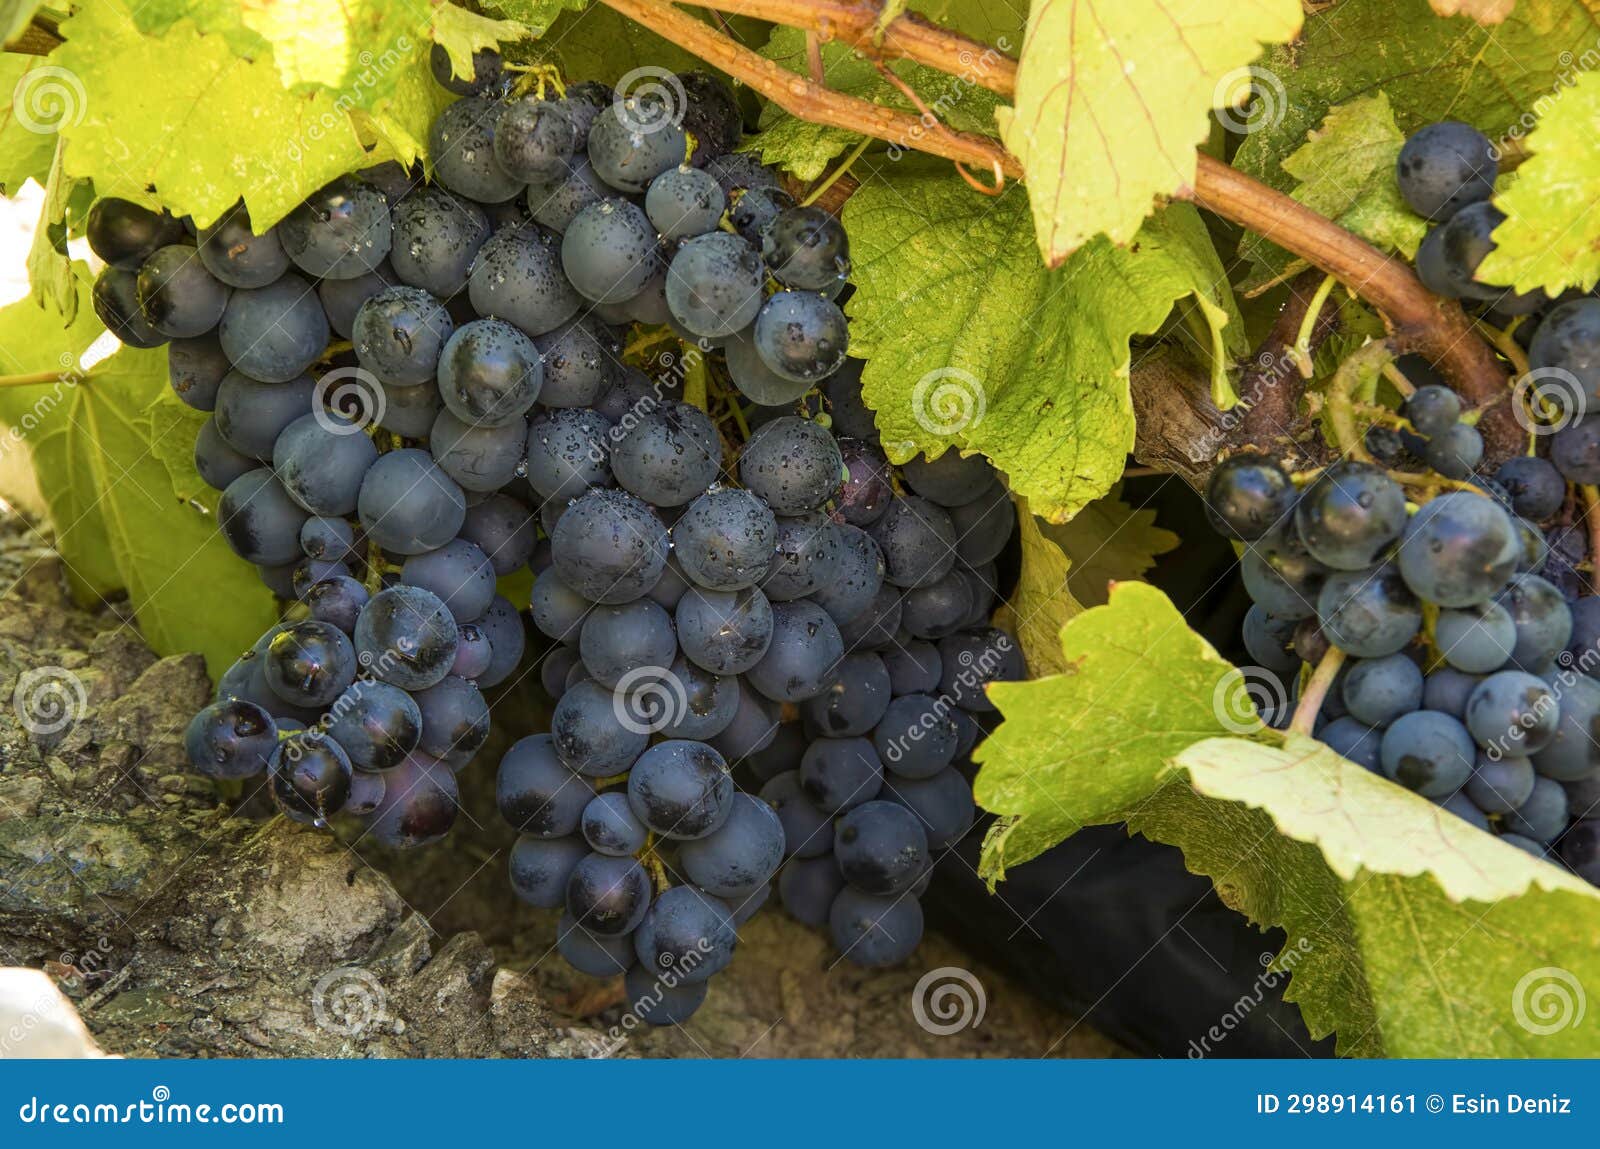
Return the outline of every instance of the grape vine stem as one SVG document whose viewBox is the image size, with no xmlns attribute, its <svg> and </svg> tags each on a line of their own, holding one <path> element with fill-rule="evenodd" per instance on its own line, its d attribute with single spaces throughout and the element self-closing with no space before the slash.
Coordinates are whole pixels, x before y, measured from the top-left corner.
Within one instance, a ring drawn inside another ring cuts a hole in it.
<svg viewBox="0 0 1600 1149">
<path fill-rule="evenodd" d="M 1303 689 L 1289 726 L 1289 732 L 1308 737 L 1312 737 L 1316 720 L 1324 700 L 1344 663 L 1346 656 L 1344 651 L 1334 646 L 1330 646 Z"/>
<path fill-rule="evenodd" d="M 1397 351 L 1417 351 L 1433 362 L 1472 406 L 1489 408 L 1480 426 L 1491 458 L 1505 458 L 1520 451 L 1520 432 L 1511 411 L 1504 368 L 1456 303 L 1433 296 L 1401 259 L 1392 258 L 1299 202 L 1218 160 L 1200 152 L 1190 194 L 1196 204 L 1299 255 L 1375 306 L 1390 322 Z M 994 137 L 951 130 L 929 133 L 918 116 L 831 90 L 760 55 L 665 0 L 602 0 L 607 6 L 644 25 L 761 93 L 786 111 L 808 121 L 869 135 L 1015 178 L 1022 176 L 1020 164 Z M 844 42 L 871 59 L 903 58 L 979 84 L 1006 98 L 1015 99 L 1018 64 L 1006 51 L 941 26 L 909 11 L 884 21 L 882 5 L 862 0 L 711 0 L 700 7 L 733 12 L 815 33 L 821 42 Z"/>
</svg>

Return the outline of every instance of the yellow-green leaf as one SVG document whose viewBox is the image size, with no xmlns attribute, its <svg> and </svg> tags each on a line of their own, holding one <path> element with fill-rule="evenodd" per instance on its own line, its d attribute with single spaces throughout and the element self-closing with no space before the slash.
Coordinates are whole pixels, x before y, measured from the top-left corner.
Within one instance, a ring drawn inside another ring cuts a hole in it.
<svg viewBox="0 0 1600 1149">
<path fill-rule="evenodd" d="M 846 205 L 857 291 L 848 304 L 854 353 L 867 359 L 863 386 L 890 458 L 900 462 L 921 450 L 936 455 L 951 446 L 981 451 L 1009 476 L 1012 488 L 1049 520 L 1067 519 L 1116 483 L 1134 441 L 1134 417 L 1129 386 L 1130 338 L 1159 331 L 1177 300 L 1203 296 L 1223 314 L 1236 317 L 1235 305 L 1206 228 L 1193 207 L 1176 203 L 1152 218 L 1128 248 L 1097 239 L 1057 270 L 1047 269 L 1029 241 L 1034 228 L 1025 194 L 1013 184 L 997 200 L 978 195 L 945 166 L 905 161 L 882 170 L 864 183 Z M 1231 317 L 1223 331 L 1229 350 L 1242 351 L 1242 324 Z"/>
<path fill-rule="evenodd" d="M 1088 505 L 1068 523 L 1044 525 L 1043 535 L 1058 546 L 1072 564 L 1069 585 L 1076 600 L 1087 606 L 1103 605 L 1108 599 L 1110 583 L 1142 578 L 1156 563 L 1157 557 L 1175 549 L 1180 543 L 1179 535 L 1155 525 L 1156 511 L 1131 508 L 1116 490 Z"/>
<path fill-rule="evenodd" d="M 1061 632 L 1064 625 L 1083 610 L 1070 588 L 1069 571 L 1072 565 L 1060 547 L 1041 528 L 1041 521 L 1028 510 L 1026 500 L 1018 500 L 1019 539 L 1021 546 L 1021 568 L 1017 586 L 1010 599 L 996 614 L 996 622 L 1016 635 L 1031 676 L 1037 677 L 1064 672 L 1068 667 L 1061 650 Z"/>
<path fill-rule="evenodd" d="M 1112 5 L 1086 0 L 1033 0 L 1017 78 L 1015 108 L 1000 113 L 1000 126 L 1007 147 L 1022 163 L 1034 209 L 1038 246 L 1053 267 L 1099 234 L 1119 244 L 1130 242 L 1159 197 L 1183 194 L 1193 186 L 1197 146 L 1208 138 L 1211 108 L 1241 97 L 1248 85 L 1236 82 L 1264 44 L 1287 41 L 1299 32 L 1302 16 L 1300 0 L 1249 0 L 1221 6 L 1214 0 L 1126 0 Z"/>
<path fill-rule="evenodd" d="M 1519 167 L 1507 187 L 1496 195 L 1495 203 L 1508 217 L 1494 232 L 1496 248 L 1486 256 L 1476 273 L 1483 281 L 1514 286 L 1519 292 L 1542 288 L 1554 296 L 1569 286 L 1588 291 L 1600 278 L 1600 219 L 1595 218 L 1594 205 L 1600 197 L 1600 74 L 1590 73 L 1579 76 L 1574 85 L 1549 103 L 1526 144 L 1533 156 Z"/>
</svg>

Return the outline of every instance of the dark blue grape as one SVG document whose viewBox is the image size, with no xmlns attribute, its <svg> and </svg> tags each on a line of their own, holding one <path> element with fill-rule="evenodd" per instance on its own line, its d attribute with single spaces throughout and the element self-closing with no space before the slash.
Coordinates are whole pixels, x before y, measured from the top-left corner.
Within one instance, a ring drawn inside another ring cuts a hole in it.
<svg viewBox="0 0 1600 1149">
<path fill-rule="evenodd" d="M 262 706 L 242 698 L 230 697 L 204 707 L 191 719 L 185 733 L 185 747 L 190 763 L 196 771 L 215 779 L 234 779 L 251 777 L 264 771 L 278 744 L 278 730 L 272 717 Z"/>
</svg>

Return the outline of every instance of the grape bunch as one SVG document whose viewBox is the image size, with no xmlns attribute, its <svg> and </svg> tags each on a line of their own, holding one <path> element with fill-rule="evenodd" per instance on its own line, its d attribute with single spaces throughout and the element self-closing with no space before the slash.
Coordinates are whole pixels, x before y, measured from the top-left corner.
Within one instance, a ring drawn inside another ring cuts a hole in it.
<svg viewBox="0 0 1600 1149">
<path fill-rule="evenodd" d="M 635 97 L 586 82 L 549 93 L 489 52 L 466 82 L 435 52 L 435 78 L 457 96 L 431 125 L 434 183 L 390 164 L 339 178 L 259 234 L 242 207 L 204 230 L 120 199 L 96 203 L 88 241 L 107 266 L 95 284 L 95 309 L 125 343 L 167 347 L 174 393 L 209 416 L 194 443 L 197 472 L 217 491 L 220 533 L 286 605 L 281 619 L 225 673 L 186 736 L 194 768 L 218 780 L 260 777 L 285 815 L 316 826 L 352 814 L 379 843 L 418 847 L 448 833 L 460 804 L 457 778 L 491 733 L 486 691 L 521 668 L 528 632 L 496 580 L 531 572 L 528 612 L 541 640 L 536 673 L 555 703 L 549 731 L 517 741 L 498 764 L 496 801 L 519 836 L 510 858 L 511 885 L 525 903 L 562 911 L 557 948 L 581 972 L 622 976 L 639 1015 L 659 1025 L 687 1018 L 732 956 L 737 930 L 771 895 L 865 966 L 898 963 L 918 945 L 930 868 L 975 822 L 967 756 L 995 712 L 984 686 L 1025 673 L 1015 640 L 989 623 L 1016 514 L 1004 483 L 984 459 L 950 453 L 889 465 L 848 353 L 849 240 L 838 218 L 797 201 L 738 145 L 743 130 L 732 94 L 712 77 L 689 73 Z"/>
<path fill-rule="evenodd" d="M 1538 525 L 1571 510 L 1565 481 L 1555 466 L 1539 456 L 1516 457 L 1468 487 L 1440 489 L 1414 510 L 1402 486 L 1381 467 L 1363 461 L 1343 460 L 1299 483 L 1271 458 L 1247 452 L 1223 460 L 1210 479 L 1206 500 L 1213 526 L 1242 545 L 1241 578 L 1253 603 L 1245 617 L 1242 639 L 1258 673 L 1276 676 L 1270 693 L 1289 701 L 1300 691 L 1302 664 L 1320 664 L 1332 646 L 1347 656 L 1317 710 L 1315 737 L 1336 751 L 1533 855 L 1561 861 L 1590 879 L 1600 879 L 1594 823 L 1586 817 L 1600 797 L 1600 681 L 1600 597 L 1570 597 L 1542 575 L 1550 550 Z M 1415 419 L 1438 410 L 1420 388 L 1406 409 Z"/>
</svg>

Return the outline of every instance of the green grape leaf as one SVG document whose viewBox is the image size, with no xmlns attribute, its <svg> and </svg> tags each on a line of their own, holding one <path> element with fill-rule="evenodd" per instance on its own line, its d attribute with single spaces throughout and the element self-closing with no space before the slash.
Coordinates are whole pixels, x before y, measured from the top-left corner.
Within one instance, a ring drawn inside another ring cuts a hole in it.
<svg viewBox="0 0 1600 1149">
<path fill-rule="evenodd" d="M 1301 147 L 1283 160 L 1283 169 L 1299 182 L 1292 192 L 1293 198 L 1366 239 L 1385 252 L 1398 252 L 1410 260 L 1427 231 L 1427 223 L 1409 209 L 1400 195 L 1395 177 L 1395 165 L 1405 138 L 1396 125 L 1387 96 L 1380 92 L 1333 107 Z M 1253 258 L 1257 267 L 1241 289 L 1256 294 L 1304 269 L 1309 265 L 1261 236 L 1247 236 L 1241 243 L 1242 250 Z"/>
<path fill-rule="evenodd" d="M 0 193 L 12 197 L 30 177 L 42 185 L 46 180 L 56 153 L 57 130 L 64 111 L 70 116 L 76 105 L 63 104 L 54 93 L 68 94 L 70 86 L 62 85 L 50 65 L 42 65 L 38 58 L 20 54 L 0 53 L 0 91 L 10 93 L 10 99 L 0 107 Z"/>
<path fill-rule="evenodd" d="M 1337 1032 L 1340 1054 L 1412 1057 L 1594 1057 L 1600 1050 L 1596 1027 L 1580 1024 L 1582 988 L 1600 977 L 1600 892 L 1556 866 L 1533 858 L 1311 740 L 1291 735 L 1280 748 L 1226 737 L 1205 740 L 1176 755 L 1173 766 L 1187 775 L 1157 786 L 1128 819 L 1130 830 L 1180 847 L 1188 867 L 1211 878 L 1227 903 L 1259 925 L 1281 927 L 1289 939 L 1277 963 L 1294 967 L 1286 999 L 1297 1002 L 1314 1037 Z"/>
<path fill-rule="evenodd" d="M 1061 652 L 1060 635 L 1063 626 L 1084 609 L 1071 590 L 1069 571 L 1072 565 L 1062 548 L 1042 528 L 1042 522 L 1029 511 L 1026 500 L 1017 500 L 1018 530 L 1021 552 L 1020 575 L 1011 599 L 997 610 L 994 621 L 1017 636 L 1030 674 L 1035 677 L 1064 673 L 1069 667 Z"/>
<path fill-rule="evenodd" d="M 979 870 L 991 883 L 1003 878 L 1006 868 L 1029 860 L 1089 823 L 1120 820 L 1148 795 L 1171 758 L 1196 741 L 1253 725 L 1251 716 L 1220 712 L 1216 698 L 1228 687 L 1233 668 L 1192 630 L 1161 591 L 1140 582 L 1117 583 L 1107 605 L 1082 611 L 1061 630 L 1062 672 L 1025 683 L 996 683 L 988 694 L 1006 719 L 973 754 L 980 767 L 973 794 L 984 809 L 1003 816 L 985 842 Z"/>
<path fill-rule="evenodd" d="M 418 47 L 426 42 L 433 17 L 427 4 L 381 0 L 297 0 L 293 3 L 241 4 L 233 0 L 146 0 L 130 12 L 140 32 L 163 37 L 186 20 L 196 32 L 221 37 L 235 55 L 247 59 L 270 57 L 284 87 L 297 91 L 328 90 L 367 103 L 392 93 L 396 65 L 414 56 Z"/>
<path fill-rule="evenodd" d="M 746 148 L 757 152 L 764 163 L 779 166 L 808 182 L 821 176 L 831 161 L 861 139 L 860 133 L 807 122 L 770 103 L 762 111 L 760 130 L 747 141 Z M 998 66 L 998 57 L 975 59 L 965 75 L 951 75 L 901 60 L 891 66 L 939 116 L 940 122 L 955 130 L 981 132 L 991 128 L 999 98 L 974 82 L 980 73 Z M 912 113 L 916 109 L 868 60 L 848 46 L 832 40 L 821 45 L 825 83 L 832 90 Z M 762 54 L 796 74 L 809 75 L 804 32 L 782 26 L 774 31 Z M 890 142 L 887 155 L 892 161 L 916 147 L 916 138 Z"/>
<path fill-rule="evenodd" d="M 1600 65 L 1596 14 L 1588 0 L 1521 0 L 1503 23 L 1486 28 L 1463 16 L 1446 19 L 1436 16 L 1426 0 L 1394 0 L 1384 4 L 1340 3 L 1309 17 L 1303 35 L 1291 45 L 1272 47 L 1260 61 L 1257 86 L 1261 95 L 1233 161 L 1236 167 L 1286 192 L 1296 184 L 1281 162 L 1298 150 L 1332 107 L 1381 90 L 1388 99 L 1401 133 L 1409 134 L 1429 122 L 1450 118 L 1474 124 L 1492 139 L 1524 137 L 1535 126 L 1534 105 L 1571 85 L 1576 75 Z"/>
<path fill-rule="evenodd" d="M 44 200 L 27 259 L 27 270 L 32 297 L 42 307 L 52 307 L 68 325 L 73 322 L 77 312 L 78 298 L 71 259 L 67 250 L 67 210 L 76 182 L 64 176 L 62 166 L 62 146 L 58 146 L 47 178 Z"/>
<path fill-rule="evenodd" d="M 1476 273 L 1486 282 L 1511 285 L 1521 292 L 1542 288 L 1553 296 L 1572 286 L 1587 291 L 1600 279 L 1600 222 L 1593 219 L 1593 205 L 1600 194 L 1600 143 L 1593 127 L 1600 114 L 1600 75 L 1586 73 L 1556 100 L 1551 100 L 1527 142 L 1532 154 L 1493 201 L 1507 218 L 1493 233 L 1497 247 L 1486 256 Z"/>
<path fill-rule="evenodd" d="M 69 144 L 65 159 L 68 174 L 94 180 L 98 194 L 167 206 L 176 214 L 192 215 L 197 226 L 210 226 L 242 196 L 257 227 L 274 224 L 311 192 L 336 176 L 388 157 L 367 153 L 343 104 L 327 93 L 292 95 L 282 87 L 271 60 L 246 61 L 234 55 L 221 37 L 197 35 L 190 24 L 178 24 L 160 39 L 139 33 L 123 0 L 96 0 L 61 25 L 67 42 L 52 54 L 53 65 L 72 75 L 82 99 L 60 131 Z"/>
<path fill-rule="evenodd" d="M 1027 11 L 1023 4 L 991 0 L 914 0 L 908 7 L 934 22 L 956 30 L 1008 53 L 1015 54 L 1020 48 L 1026 28 Z"/>
<path fill-rule="evenodd" d="M 63 327 L 60 316 L 25 299 L 0 311 L 0 370 L 7 374 L 51 373 L 57 377 L 40 385 L 0 387 L 0 418 L 9 444 L 26 444 L 55 529 L 55 541 L 76 594 L 87 599 L 126 589 L 145 639 L 162 655 L 196 649 L 205 655 L 213 675 L 220 673 L 273 622 L 274 603 L 250 566 L 239 561 L 218 533 L 213 517 L 175 497 L 173 476 L 161 457 L 148 409 L 167 390 L 166 350 L 121 349 L 83 370 L 84 352 L 104 334 L 86 298 L 92 282 L 86 264 L 76 264 L 80 302 L 76 322 Z"/>
<path fill-rule="evenodd" d="M 1033 0 L 1018 70 L 1014 108 L 998 113 L 1005 145 L 1021 161 L 1034 211 L 1038 247 L 1052 267 L 1100 234 L 1119 244 L 1129 243 L 1160 197 L 1183 194 L 1194 185 L 1197 147 L 1209 138 L 1211 109 L 1239 96 L 1244 68 L 1266 44 L 1291 40 L 1301 28 L 1300 0 L 1253 0 L 1220 13 L 1212 0 L 1127 0 L 1115 5 L 1092 4 L 1089 0 Z"/>
<path fill-rule="evenodd" d="M 432 39 L 444 49 L 449 57 L 454 75 L 464 79 L 473 77 L 473 56 L 476 51 L 497 48 L 501 42 L 510 42 L 542 34 L 543 24 L 536 30 L 516 19 L 494 20 L 447 2 L 435 8 L 432 26 Z M 506 5 L 499 5 L 496 10 L 503 10 Z"/>
<path fill-rule="evenodd" d="M 488 0 L 483 7 L 526 29 L 526 34 L 536 37 L 544 36 L 557 19 L 565 12 L 581 12 L 588 6 L 588 0 Z M 515 39 L 510 36 L 501 36 L 502 40 Z"/>
<path fill-rule="evenodd" d="M 1013 489 L 1045 517 L 1059 522 L 1108 491 L 1120 475 L 1135 435 L 1129 386 L 1129 339 L 1158 331 L 1178 300 L 1202 295 L 1229 317 L 1238 315 L 1221 266 L 1199 214 L 1189 205 L 1175 204 L 1153 217 L 1129 248 L 1096 240 L 1060 269 L 1047 270 L 1029 241 L 1034 229 L 1025 193 L 1013 184 L 997 199 L 976 194 L 947 167 L 907 161 L 868 179 L 846 204 L 857 290 L 847 306 L 852 322 L 853 353 L 867 359 L 862 383 L 890 458 L 899 462 L 922 450 L 935 455 L 952 446 L 981 451 L 1008 474 Z M 1230 351 L 1243 352 L 1242 324 L 1231 318 L 1223 330 Z"/>
<path fill-rule="evenodd" d="M 1071 563 L 1069 585 L 1076 600 L 1087 606 L 1103 605 L 1108 599 L 1110 583 L 1141 579 L 1156 563 L 1157 557 L 1179 547 L 1179 535 L 1155 525 L 1156 511 L 1131 508 L 1115 490 L 1091 503 L 1069 522 L 1044 525 L 1042 533 L 1062 550 Z"/>
</svg>

